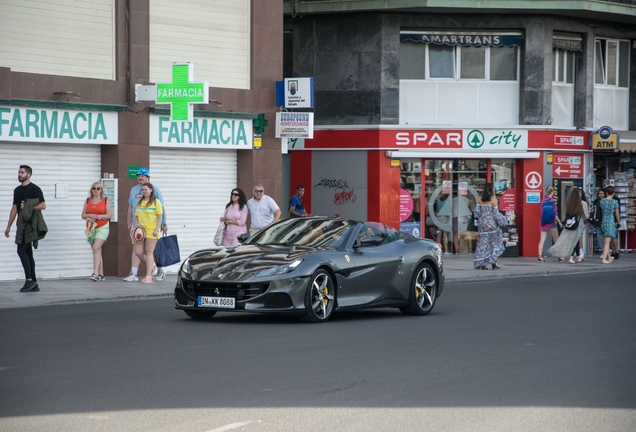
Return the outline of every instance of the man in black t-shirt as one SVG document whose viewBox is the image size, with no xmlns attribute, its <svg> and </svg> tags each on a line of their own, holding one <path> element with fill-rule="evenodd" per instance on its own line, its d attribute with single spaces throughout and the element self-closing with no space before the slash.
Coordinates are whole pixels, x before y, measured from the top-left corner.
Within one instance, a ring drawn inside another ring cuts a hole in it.
<svg viewBox="0 0 636 432">
<path fill-rule="evenodd" d="M 13 196 L 13 204 L 11 210 L 7 227 L 4 233 L 7 238 L 9 237 L 12 224 L 23 208 L 26 200 L 36 198 L 39 200 L 39 204 L 33 207 L 34 210 L 45 210 L 46 204 L 41 189 L 30 181 L 32 173 L 32 168 L 26 165 L 20 165 L 18 173 L 18 181 L 22 184 L 15 188 Z M 33 251 L 32 242 L 17 245 L 17 252 L 24 270 L 26 280 L 24 286 L 19 290 L 22 292 L 32 292 L 40 290 L 35 273 L 35 262 L 33 256 Z"/>
</svg>

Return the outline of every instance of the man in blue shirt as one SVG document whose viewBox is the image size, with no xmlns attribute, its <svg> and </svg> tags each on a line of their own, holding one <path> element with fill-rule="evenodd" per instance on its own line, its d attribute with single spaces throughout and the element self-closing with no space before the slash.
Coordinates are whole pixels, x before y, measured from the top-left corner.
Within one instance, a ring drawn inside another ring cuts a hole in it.
<svg viewBox="0 0 636 432">
<path fill-rule="evenodd" d="M 304 195 L 305 189 L 304 185 L 299 184 L 296 190 L 296 194 L 290 199 L 289 206 L 289 211 L 292 218 L 299 217 L 307 217 L 312 215 L 305 211 L 305 207 L 301 197 Z"/>
<path fill-rule="evenodd" d="M 134 223 L 134 215 L 137 204 L 142 197 L 142 185 L 146 183 L 150 182 L 150 173 L 148 168 L 143 167 L 138 170 L 137 179 L 139 183 L 131 189 L 128 202 L 128 230 L 130 231 Z M 138 281 L 137 275 L 140 261 L 133 251 L 131 261 L 131 273 L 123 280 L 129 282 Z M 164 199 L 161 192 L 157 186 L 153 185 L 155 197 L 161 202 L 163 209 L 163 218 L 161 230 L 165 234 L 169 231 L 166 222 L 166 215 Z M 158 268 L 155 278 L 157 280 L 164 280 L 165 276 L 164 268 Z"/>
</svg>

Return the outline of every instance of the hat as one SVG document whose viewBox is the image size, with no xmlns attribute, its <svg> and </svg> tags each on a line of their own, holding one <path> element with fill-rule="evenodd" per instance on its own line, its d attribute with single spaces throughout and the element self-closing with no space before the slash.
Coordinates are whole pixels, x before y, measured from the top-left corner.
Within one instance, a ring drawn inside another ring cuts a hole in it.
<svg viewBox="0 0 636 432">
<path fill-rule="evenodd" d="M 150 172 L 148 168 L 142 167 L 138 169 L 137 175 L 143 175 L 149 177 L 150 177 Z"/>
<path fill-rule="evenodd" d="M 140 244 L 144 241 L 146 237 L 146 233 L 145 229 L 141 226 L 137 225 L 132 227 L 130 234 L 132 241 L 136 244 Z"/>
</svg>

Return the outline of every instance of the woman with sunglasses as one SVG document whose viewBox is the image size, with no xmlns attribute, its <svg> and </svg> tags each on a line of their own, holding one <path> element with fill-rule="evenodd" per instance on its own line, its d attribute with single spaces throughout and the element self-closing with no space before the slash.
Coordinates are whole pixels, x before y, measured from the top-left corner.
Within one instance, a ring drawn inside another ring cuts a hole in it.
<svg viewBox="0 0 636 432">
<path fill-rule="evenodd" d="M 237 238 L 239 234 L 247 233 L 246 221 L 248 214 L 247 200 L 244 191 L 238 188 L 232 190 L 230 202 L 226 206 L 225 215 L 219 219 L 226 225 L 224 238 L 222 244 L 225 247 L 240 245 Z"/>
<path fill-rule="evenodd" d="M 102 247 L 109 234 L 109 221 L 112 216 L 112 209 L 107 197 L 104 197 L 102 186 L 100 182 L 94 182 L 92 185 L 82 211 L 82 218 L 86 220 L 86 224 L 87 228 L 94 224 L 94 228 L 91 234 L 87 239 L 92 248 L 93 258 L 93 265 L 94 271 L 90 278 L 93 281 L 104 281 L 104 277 Z"/>
</svg>

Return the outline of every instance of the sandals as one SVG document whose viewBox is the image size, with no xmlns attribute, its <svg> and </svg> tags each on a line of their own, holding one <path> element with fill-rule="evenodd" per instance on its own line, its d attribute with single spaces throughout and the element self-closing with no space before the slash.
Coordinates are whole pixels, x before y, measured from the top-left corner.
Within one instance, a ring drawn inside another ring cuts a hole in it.
<svg viewBox="0 0 636 432">
<path fill-rule="evenodd" d="M 99 280 L 98 276 L 94 273 L 89 277 L 90 280 L 95 282 L 99 281 Z"/>
<path fill-rule="evenodd" d="M 150 276 L 151 277 L 146 276 L 148 277 L 144 277 L 141 282 L 144 283 L 152 283 L 153 281 L 152 277 Z"/>
<path fill-rule="evenodd" d="M 497 262 L 491 264 L 493 270 L 500 269 L 500 267 L 499 267 Z"/>
<path fill-rule="evenodd" d="M 579 263 L 583 262 L 584 260 L 585 259 L 580 257 L 578 258 L 577 258 L 576 262 Z"/>
<path fill-rule="evenodd" d="M 564 262 L 565 260 L 565 258 L 563 257 L 559 257 L 558 260 L 558 262 Z"/>
<path fill-rule="evenodd" d="M 98 282 L 99 281 L 104 281 L 105 279 L 106 278 L 102 275 L 100 274 L 96 276 Z"/>
<path fill-rule="evenodd" d="M 540 255 L 538 258 L 538 261 L 541 262 L 545 262 L 545 260 L 544 256 Z"/>
</svg>

